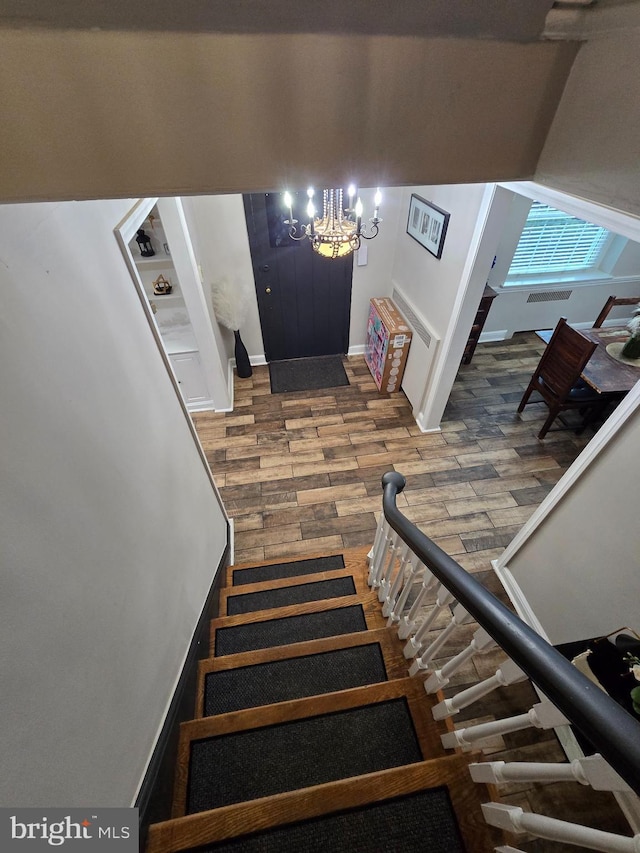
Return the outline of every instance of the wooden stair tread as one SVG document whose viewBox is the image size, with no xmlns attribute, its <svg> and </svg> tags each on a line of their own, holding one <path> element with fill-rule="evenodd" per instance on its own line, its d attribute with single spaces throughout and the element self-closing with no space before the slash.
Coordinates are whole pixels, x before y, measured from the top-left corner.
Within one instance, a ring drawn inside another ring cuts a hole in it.
<svg viewBox="0 0 640 853">
<path fill-rule="evenodd" d="M 225 587 L 220 590 L 220 619 L 228 614 L 228 599 L 259 592 L 265 592 L 317 583 L 344 578 L 351 578 L 355 586 L 355 594 L 365 596 L 370 595 L 371 591 L 366 582 L 366 578 L 362 577 L 362 572 L 355 572 L 345 569 L 338 569 L 330 571 L 320 572 L 311 574 L 241 585 L 242 586 Z"/>
<path fill-rule="evenodd" d="M 147 853 L 179 853 L 193 848 L 360 807 L 444 785 L 448 790 L 464 842 L 468 850 L 489 853 L 502 841 L 483 819 L 480 804 L 496 796 L 485 787 L 472 782 L 468 769 L 469 756 L 459 753 L 444 753 L 439 736 L 453 728 L 452 720 L 434 721 L 430 710 L 443 696 L 427 696 L 421 679 L 407 677 L 408 664 L 402 653 L 404 644 L 386 626 L 376 592 L 367 586 L 369 548 L 364 547 L 290 559 L 278 559 L 234 565 L 227 569 L 227 587 L 221 590 L 221 612 L 225 612 L 229 597 L 351 576 L 354 582 L 357 594 L 229 616 L 219 616 L 211 621 L 211 657 L 198 663 L 197 714 L 202 714 L 207 674 L 378 643 L 389 680 L 333 692 L 199 718 L 181 724 L 180 731 L 172 819 L 150 826 L 146 849 Z M 185 816 L 191 743 L 211 737 L 231 735 L 391 701 L 404 697 L 424 760 L 408 764 L 240 802 Z M 217 630 L 350 607 L 361 606 L 367 630 L 214 657 Z M 342 555 L 345 567 L 234 586 L 231 581 L 235 570 Z"/>
<path fill-rule="evenodd" d="M 173 817 L 186 814 L 191 750 L 191 742 L 199 740 L 250 731 L 352 709 L 360 708 L 401 698 L 405 698 L 424 760 L 441 756 L 443 752 L 440 738 L 448 729 L 445 723 L 434 720 L 430 710 L 435 703 L 434 698 L 426 695 L 422 681 L 409 677 L 310 697 L 187 721 L 181 724 L 173 801 Z"/>
<path fill-rule="evenodd" d="M 278 558 L 234 564 L 227 567 L 224 583 L 225 587 L 238 589 L 245 585 L 233 586 L 233 572 L 246 569 L 272 566 L 287 563 L 293 564 L 302 561 L 338 556 L 342 556 L 345 564 L 343 571 L 356 573 L 362 576 L 365 580 L 368 573 L 367 555 L 371 548 L 362 546 L 356 548 L 342 549 L 320 553 L 312 553 L 286 559 Z M 292 580 L 284 578 L 280 580 Z"/>
<path fill-rule="evenodd" d="M 320 601 L 315 601 L 266 610 L 257 611 L 250 613 L 219 617 L 210 621 L 210 656 L 215 656 L 216 650 L 216 632 L 221 629 L 247 625 L 292 617 L 325 612 L 329 610 L 358 606 L 362 607 L 367 629 L 374 630 L 386 627 L 386 621 L 382 616 L 376 594 L 370 592 L 362 595 L 354 595 Z"/>
<path fill-rule="evenodd" d="M 307 641 L 286 646 L 279 646 L 215 658 L 204 659 L 199 662 L 196 709 L 197 719 L 203 716 L 206 676 L 211 673 L 234 670 L 270 662 L 280 661 L 373 644 L 379 644 L 388 679 L 392 680 L 407 677 L 408 663 L 402 653 L 402 645 L 386 628 L 351 634 L 347 634 Z"/>
<path fill-rule="evenodd" d="M 475 853 L 489 853 L 501 841 L 485 822 L 481 812 L 481 803 L 491 799 L 486 787 L 471 782 L 466 758 L 459 755 L 448 755 L 434 759 L 275 795 L 169 820 L 150 827 L 146 853 L 178 853 L 203 845 L 344 810 L 382 801 L 434 787 L 447 787 L 466 848 Z"/>
</svg>

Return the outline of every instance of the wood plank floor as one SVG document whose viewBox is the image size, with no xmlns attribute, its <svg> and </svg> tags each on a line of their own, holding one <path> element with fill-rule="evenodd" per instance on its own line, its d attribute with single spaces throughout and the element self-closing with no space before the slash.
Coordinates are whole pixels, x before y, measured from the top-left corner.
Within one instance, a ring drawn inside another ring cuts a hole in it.
<svg viewBox="0 0 640 853">
<path fill-rule="evenodd" d="M 392 469 L 407 476 L 407 487 L 397 500 L 404 513 L 492 592 L 504 597 L 490 564 L 501 552 L 593 436 L 593 430 L 577 436 L 557 421 L 542 442 L 536 436 L 547 410 L 543 405 L 529 405 L 520 416 L 515 411 L 544 346 L 533 333 L 519 333 L 508 341 L 478 345 L 471 365 L 460 367 L 438 434 L 421 434 L 404 394 L 381 394 L 377 390 L 362 357 L 344 358 L 349 387 L 271 395 L 267 366 L 254 367 L 251 379 L 235 379 L 234 412 L 193 414 L 193 420 L 223 500 L 235 527 L 235 563 L 240 563 L 333 552 L 343 548 L 371 544 L 381 506 L 381 475 Z M 593 794 L 597 803 L 568 785 L 522 785 L 508 787 L 502 799 L 535 811 L 594 824 L 610 831 L 629 832 L 609 794 Z M 553 736 L 540 740 L 540 733 L 524 732 L 498 739 L 490 750 L 500 760 L 564 760 Z M 499 652 L 477 658 L 457 675 L 446 692 L 494 673 Z M 532 698 L 530 685 L 515 685 L 497 699 L 504 715 L 520 713 Z M 466 626 L 442 649 L 442 663 L 462 649 L 475 626 Z M 557 851 L 559 846 L 542 840 L 519 844 L 521 848 L 537 853 Z M 490 717 L 496 708 L 475 708 L 467 714 L 478 721 Z"/>
</svg>

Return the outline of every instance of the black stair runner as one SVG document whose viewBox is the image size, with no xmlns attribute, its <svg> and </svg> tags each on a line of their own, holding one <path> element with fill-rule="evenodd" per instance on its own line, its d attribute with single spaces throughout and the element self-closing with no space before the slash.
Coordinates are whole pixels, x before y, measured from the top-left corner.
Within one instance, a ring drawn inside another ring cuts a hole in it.
<svg viewBox="0 0 640 853">
<path fill-rule="evenodd" d="M 231 596 L 227 600 L 227 615 L 234 615 L 270 609 L 313 601 L 317 601 L 356 594 L 355 584 L 352 577 L 347 576 L 328 580 L 290 586 Z"/>
<path fill-rule="evenodd" d="M 370 705 L 246 731 L 199 740 L 192 743 L 187 808 L 189 814 L 336 780 L 421 761 L 423 758 L 405 697 Z"/>
<path fill-rule="evenodd" d="M 388 680 L 379 643 L 369 644 L 233 669 L 209 673 L 205 680 L 205 696 L 204 715 L 209 716 L 264 705 L 337 691 Z"/>
<path fill-rule="evenodd" d="M 352 605 L 318 612 L 216 629 L 215 656 L 221 656 L 315 639 L 368 630 L 362 605 Z"/>
<path fill-rule="evenodd" d="M 344 558 L 341 554 L 319 558 L 291 561 L 268 565 L 234 570 L 232 576 L 232 582 L 233 586 L 305 575 L 345 568 Z"/>
<path fill-rule="evenodd" d="M 355 809 L 261 832 L 204 848 L 199 848 L 198 853 L 292 853 L 327 853 L 331 851 L 356 851 L 360 853 L 381 853 L 386 850 L 401 853 L 466 853 L 446 787 L 439 787 Z"/>
</svg>

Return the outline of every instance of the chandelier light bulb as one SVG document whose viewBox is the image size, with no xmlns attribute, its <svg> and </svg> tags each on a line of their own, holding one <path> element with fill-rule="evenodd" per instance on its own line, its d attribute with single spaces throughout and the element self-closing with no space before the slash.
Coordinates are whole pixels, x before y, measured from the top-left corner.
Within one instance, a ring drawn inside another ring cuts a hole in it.
<svg viewBox="0 0 640 853">
<path fill-rule="evenodd" d="M 377 209 L 380 205 L 382 198 L 382 196 L 379 188 L 378 187 L 375 195 L 374 198 L 374 204 Z"/>
<path fill-rule="evenodd" d="M 285 206 L 289 208 L 289 220 L 283 221 L 288 227 L 289 238 L 293 241 L 309 240 L 313 249 L 319 256 L 330 259 L 343 258 L 360 248 L 362 240 L 370 240 L 376 237 L 379 231 L 378 207 L 370 225 L 363 227 L 362 223 L 363 203 L 357 195 L 357 187 L 352 182 L 346 190 L 348 198 L 348 208 L 344 207 L 344 188 L 326 188 L 322 190 L 322 205 L 319 213 L 313 201 L 315 193 L 312 186 L 307 189 L 308 202 L 306 206 L 306 212 L 310 222 L 299 227 L 292 213 L 292 195 L 284 191 L 282 196 Z M 376 204 L 380 203 L 381 195 L 378 188 L 376 196 Z M 356 218 L 354 222 L 353 213 Z"/>
</svg>

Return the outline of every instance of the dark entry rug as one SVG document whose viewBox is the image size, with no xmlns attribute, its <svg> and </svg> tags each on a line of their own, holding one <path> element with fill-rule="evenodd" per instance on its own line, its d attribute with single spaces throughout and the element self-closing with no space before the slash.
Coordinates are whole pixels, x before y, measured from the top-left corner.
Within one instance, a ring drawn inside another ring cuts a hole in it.
<svg viewBox="0 0 640 853">
<path fill-rule="evenodd" d="M 464 853 L 464 847 L 448 792 L 445 787 L 439 787 L 346 811 L 268 830 L 201 849 L 199 853 L 287 853 L 323 853 L 347 850 L 359 853 L 380 853 L 384 851 L 400 851 L 410 853 Z"/>
<path fill-rule="evenodd" d="M 208 673 L 205 682 L 205 694 L 204 715 L 209 716 L 280 702 L 386 681 L 387 675 L 379 644 L 375 643 L 299 657 Z"/>
<path fill-rule="evenodd" d="M 273 394 L 289 392 L 315 390 L 349 385 L 349 381 L 345 372 L 341 356 L 337 355 L 269 362 L 271 389 Z"/>
<path fill-rule="evenodd" d="M 399 698 L 370 705 L 204 739 L 192 742 L 191 747 L 187 814 L 193 813 L 337 780 L 422 761 L 422 755 L 406 700 Z"/>
</svg>

